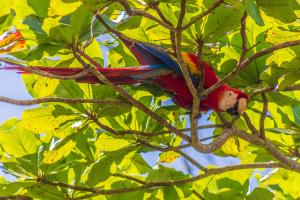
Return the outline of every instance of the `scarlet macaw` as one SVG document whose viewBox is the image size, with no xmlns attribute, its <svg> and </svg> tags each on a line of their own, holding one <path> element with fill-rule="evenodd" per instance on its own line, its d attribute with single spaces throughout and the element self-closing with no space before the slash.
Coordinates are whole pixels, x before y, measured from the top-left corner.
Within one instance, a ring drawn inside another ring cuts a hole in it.
<svg viewBox="0 0 300 200">
<path fill-rule="evenodd" d="M 191 94 L 184 79 L 180 68 L 178 62 L 166 53 L 157 49 L 141 43 L 134 43 L 124 39 L 122 39 L 123 43 L 128 47 L 142 66 L 137 67 L 117 68 L 98 68 L 98 71 L 115 84 L 132 84 L 145 83 L 157 85 L 166 91 L 172 98 L 175 103 L 181 107 L 188 109 L 192 108 L 193 99 Z M 245 110 L 248 98 L 246 94 L 239 90 L 231 87 L 226 84 L 222 84 L 221 86 L 209 94 L 206 98 L 201 100 L 199 111 L 207 111 L 211 109 L 218 111 L 226 111 L 232 115 L 241 115 Z M 197 88 L 199 81 L 199 76 L 200 70 L 197 56 L 193 54 L 184 52 L 182 55 L 190 73 L 191 80 Z M 203 61 L 205 74 L 204 81 L 204 88 L 208 88 L 220 80 L 210 65 Z M 83 70 L 80 68 L 60 68 L 38 67 L 39 69 L 55 75 L 61 75 L 66 76 L 76 74 Z M 88 74 L 75 80 L 78 82 L 94 84 L 99 83 L 99 80 L 91 74 Z M 16 69 L 26 73 L 26 67 L 14 66 L 11 65 L 4 68 L 9 69 Z"/>
</svg>

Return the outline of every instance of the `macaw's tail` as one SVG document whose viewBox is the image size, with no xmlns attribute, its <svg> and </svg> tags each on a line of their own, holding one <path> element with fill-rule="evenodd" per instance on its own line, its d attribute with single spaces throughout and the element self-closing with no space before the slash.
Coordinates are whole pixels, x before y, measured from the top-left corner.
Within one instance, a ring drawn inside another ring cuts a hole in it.
<svg viewBox="0 0 300 200">
<path fill-rule="evenodd" d="M 173 72 L 165 68 L 160 65 L 145 65 L 145 66 L 122 68 L 98 68 L 97 70 L 105 76 L 109 80 L 115 84 L 133 84 L 149 82 L 160 76 L 172 73 Z M 16 70 L 22 74 L 32 74 L 32 70 L 29 69 L 37 69 L 38 71 L 42 71 L 48 73 L 52 75 L 69 77 L 67 76 L 73 76 L 82 72 L 84 70 L 81 68 L 55 68 L 35 66 L 33 67 L 25 67 L 11 64 L 13 65 L 7 65 L 0 69 L 12 70 Z M 87 73 L 79 77 L 73 78 L 78 82 L 82 83 L 99 84 L 100 82 L 93 74 Z"/>
</svg>

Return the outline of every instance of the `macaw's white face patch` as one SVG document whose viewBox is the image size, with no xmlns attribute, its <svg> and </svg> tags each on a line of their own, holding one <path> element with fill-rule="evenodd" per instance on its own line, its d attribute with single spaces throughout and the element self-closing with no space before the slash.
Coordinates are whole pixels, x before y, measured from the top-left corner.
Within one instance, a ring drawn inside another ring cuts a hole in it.
<svg viewBox="0 0 300 200">
<path fill-rule="evenodd" d="M 234 107 L 237 101 L 238 94 L 237 94 L 232 91 L 224 91 L 221 95 L 219 101 L 219 108 L 220 110 L 225 111 L 230 108 Z"/>
</svg>

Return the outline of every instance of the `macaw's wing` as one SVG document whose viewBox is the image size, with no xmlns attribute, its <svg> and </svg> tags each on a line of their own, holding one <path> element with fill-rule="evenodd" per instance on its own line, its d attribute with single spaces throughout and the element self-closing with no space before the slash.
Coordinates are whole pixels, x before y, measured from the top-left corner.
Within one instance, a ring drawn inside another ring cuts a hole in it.
<svg viewBox="0 0 300 200">
<path fill-rule="evenodd" d="M 182 54 L 183 60 L 186 64 L 190 73 L 191 78 L 195 84 L 199 84 L 200 67 L 199 63 L 198 58 L 195 54 L 187 53 L 188 52 L 183 52 Z M 207 88 L 218 82 L 220 79 L 217 75 L 214 70 L 209 64 L 204 61 L 202 61 L 202 63 L 204 67 L 205 74 L 204 81 L 204 88 Z"/>
<path fill-rule="evenodd" d="M 173 71 L 167 69 L 158 64 L 159 65 L 150 65 L 134 67 L 122 68 L 98 68 L 97 70 L 103 74 L 106 78 L 116 84 L 127 84 L 146 83 L 150 83 L 154 82 L 158 77 L 173 73 Z M 48 73 L 53 75 L 66 76 L 71 76 L 82 72 L 83 68 L 56 68 L 44 67 L 34 66 L 34 69 L 40 70 Z M 88 73 L 79 78 L 74 79 L 78 82 L 87 83 L 100 83 L 98 79 L 92 74 Z M 30 74 L 30 71 L 26 67 L 15 65 L 7 65 L 0 69 L 12 70 L 16 70 L 20 73 L 25 74 Z"/>
<path fill-rule="evenodd" d="M 131 51 L 139 62 L 144 65 L 159 64 L 163 64 L 163 66 L 173 71 L 181 77 L 183 77 L 180 67 L 177 61 L 176 61 L 169 55 L 165 52 L 156 48 L 149 46 L 145 44 L 132 42 L 122 38 L 121 39 L 123 42 Z M 189 72 L 190 72 L 190 76 L 193 83 L 197 86 L 199 82 L 199 76 L 200 72 L 199 68 L 198 59 L 196 55 L 189 53 L 183 52 L 182 54 L 184 63 L 185 62 Z M 209 87 L 215 83 L 219 81 L 219 79 L 212 68 L 207 63 L 203 62 L 205 67 L 205 74 L 204 87 Z"/>
<path fill-rule="evenodd" d="M 134 42 L 129 41 L 123 38 L 121 38 L 122 42 L 127 46 L 134 55 L 141 65 L 163 64 L 163 67 L 165 67 L 181 75 L 181 71 L 179 66 L 177 62 L 169 55 L 165 52 L 161 50 L 160 51 L 158 46 L 158 48 L 151 47 L 145 44 Z"/>
</svg>

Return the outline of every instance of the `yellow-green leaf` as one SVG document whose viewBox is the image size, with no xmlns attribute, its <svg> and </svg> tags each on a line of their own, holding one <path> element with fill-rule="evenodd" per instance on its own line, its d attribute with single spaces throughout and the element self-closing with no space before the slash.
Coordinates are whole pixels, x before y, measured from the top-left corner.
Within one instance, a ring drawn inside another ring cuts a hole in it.
<svg viewBox="0 0 300 200">
<path fill-rule="evenodd" d="M 115 138 L 107 135 L 105 134 L 101 134 L 98 138 L 95 144 L 98 151 L 115 151 L 123 148 L 126 147 L 131 144 L 128 140 Z"/>
<path fill-rule="evenodd" d="M 168 152 L 164 152 L 160 154 L 159 162 L 167 163 L 171 163 L 175 161 L 175 160 L 181 156 L 181 155 L 174 151 L 166 151 Z"/>
<path fill-rule="evenodd" d="M 66 157 L 73 149 L 76 145 L 73 141 L 70 141 L 58 149 L 51 150 L 49 151 L 45 151 L 44 153 L 44 157 L 43 162 L 46 164 L 50 164 L 54 163 L 58 161 L 64 157 Z"/>
</svg>

